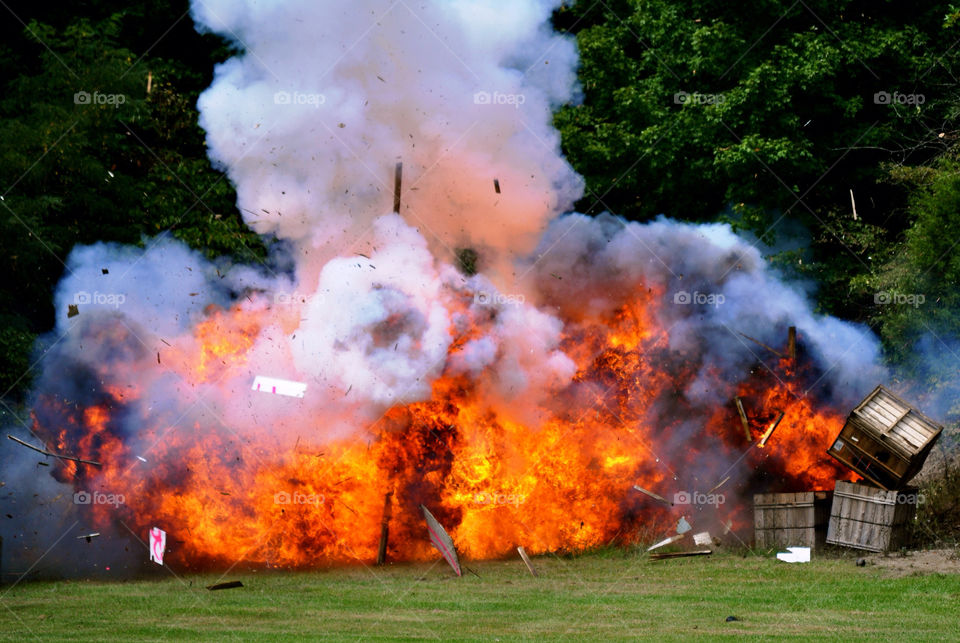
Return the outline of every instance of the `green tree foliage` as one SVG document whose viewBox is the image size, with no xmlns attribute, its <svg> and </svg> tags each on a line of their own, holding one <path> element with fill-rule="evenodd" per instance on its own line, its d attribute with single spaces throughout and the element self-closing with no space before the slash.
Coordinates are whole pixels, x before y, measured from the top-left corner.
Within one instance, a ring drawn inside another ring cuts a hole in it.
<svg viewBox="0 0 960 643">
<path fill-rule="evenodd" d="M 219 44 L 190 33 L 202 46 L 179 58 L 158 58 L 142 52 L 163 51 L 144 5 L 120 12 L 109 3 L 93 3 L 90 12 L 96 19 L 74 17 L 53 11 L 50 24 L 30 20 L 0 51 L 0 71 L 4 72 L 0 109 L 0 249 L 8 259 L 5 286 L 0 292 L 4 329 L 0 336 L 0 395 L 23 392 L 31 338 L 53 326 L 52 293 L 63 272 L 65 260 L 74 244 L 106 240 L 136 244 L 165 230 L 211 256 L 226 255 L 249 261 L 264 258 L 263 243 L 244 226 L 235 206 L 235 193 L 227 178 L 209 166 L 195 107 L 198 92 L 208 83 L 215 57 L 226 53 Z M 181 28 L 193 30 L 188 17 Z M 165 25 L 181 25 L 172 18 Z"/>
<path fill-rule="evenodd" d="M 587 178 L 588 192 L 578 207 L 589 213 L 608 209 L 640 221 L 662 213 L 685 220 L 712 220 L 721 217 L 774 243 L 777 224 L 785 218 L 802 222 L 813 233 L 813 251 L 793 268 L 823 284 L 821 304 L 827 311 L 863 319 L 861 302 L 850 299 L 849 279 L 871 272 L 909 224 L 903 188 L 885 179 L 884 164 L 923 165 L 949 147 L 956 134 L 956 33 L 944 28 L 944 6 L 938 3 L 768 1 L 746 5 L 708 1 L 621 0 L 604 3 L 579 2 L 556 15 L 557 26 L 576 34 L 582 59 L 583 104 L 562 108 L 555 117 L 569 161 Z M 858 215 L 852 219 L 850 189 L 855 193 Z"/>
</svg>

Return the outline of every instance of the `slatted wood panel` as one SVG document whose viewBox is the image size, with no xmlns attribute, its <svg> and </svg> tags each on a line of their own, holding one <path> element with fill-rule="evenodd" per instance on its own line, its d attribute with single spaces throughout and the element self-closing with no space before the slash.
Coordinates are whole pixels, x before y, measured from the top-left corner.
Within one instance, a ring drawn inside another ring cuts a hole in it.
<svg viewBox="0 0 960 643">
<path fill-rule="evenodd" d="M 915 515 L 917 492 L 916 488 L 897 491 L 891 491 L 844 481 L 836 481 L 826 540 L 830 544 L 876 552 L 892 551 L 906 545 L 909 525 Z"/>
<path fill-rule="evenodd" d="M 757 548 L 785 548 L 791 546 L 806 546 L 816 549 L 822 547 L 825 542 L 832 493 L 827 491 L 788 493 L 758 494 L 754 497 L 755 543 Z"/>
<path fill-rule="evenodd" d="M 942 431 L 942 427 L 881 386 L 877 386 L 851 413 L 838 438 L 827 452 L 871 481 L 887 489 L 896 489 L 902 487 L 919 472 L 926 458 Z"/>
</svg>

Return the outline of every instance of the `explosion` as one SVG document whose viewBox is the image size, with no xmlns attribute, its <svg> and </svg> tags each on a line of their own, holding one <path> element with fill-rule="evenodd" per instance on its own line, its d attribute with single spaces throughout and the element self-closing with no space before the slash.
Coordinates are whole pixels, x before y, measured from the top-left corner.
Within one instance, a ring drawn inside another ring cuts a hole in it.
<svg viewBox="0 0 960 643">
<path fill-rule="evenodd" d="M 578 551 L 611 543 L 630 543 L 682 513 L 698 525 L 748 528 L 749 495 L 761 491 L 824 489 L 846 473 L 823 453 L 844 422 L 840 412 L 876 382 L 877 342 L 866 329 L 813 313 L 803 290 L 780 279 L 756 248 L 723 225 L 686 225 L 663 218 L 644 224 L 565 213 L 582 193 L 582 182 L 560 155 L 550 109 L 576 98 L 574 44 L 548 28 L 555 2 L 528 0 L 495 7 L 467 0 L 413 6 L 387 2 L 261 3 L 222 0 L 193 7 L 199 26 L 233 39 L 240 52 L 222 65 L 199 103 L 212 157 L 237 186 L 238 206 L 253 229 L 281 242 L 272 247 L 290 269 L 214 264 L 164 236 L 135 249 L 102 244 L 74 249 L 56 296 L 59 341 L 49 346 L 34 397 L 32 433 L 50 447 L 103 465 L 58 461 L 52 475 L 75 490 L 116 494 L 124 503 L 84 507 L 83 520 L 104 531 L 142 535 L 155 525 L 170 533 L 170 559 L 182 567 L 225 567 L 240 561 L 264 566 L 303 567 L 375 560 L 386 500 L 390 505 L 389 560 L 435 559 L 418 507 L 427 505 L 468 558 L 500 558 L 522 544 L 531 553 Z M 667 507 L 632 489 L 636 485 L 662 494 L 722 492 L 722 505 Z M 252 389 L 258 375 L 304 383 L 302 399 Z M 124 293 L 123 302 L 80 304 L 78 317 L 65 315 L 78 292 Z M 401 157 L 405 173 L 400 212 L 390 213 L 392 167 Z M 779 353 L 790 326 L 797 327 L 799 350 L 795 357 Z M 458 248 L 478 256 L 476 274 L 458 265 Z M 734 401 L 739 396 L 749 419 L 746 433 Z"/>
</svg>

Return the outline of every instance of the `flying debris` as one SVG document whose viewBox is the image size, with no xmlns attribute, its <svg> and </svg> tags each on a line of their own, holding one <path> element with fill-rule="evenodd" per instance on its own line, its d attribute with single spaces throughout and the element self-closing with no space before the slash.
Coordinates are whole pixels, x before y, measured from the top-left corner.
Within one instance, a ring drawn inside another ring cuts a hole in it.
<svg viewBox="0 0 960 643">
<path fill-rule="evenodd" d="M 158 528 L 154 527 L 149 531 L 150 560 L 160 565 L 163 565 L 163 560 L 166 544 L 166 532 Z"/>
<path fill-rule="evenodd" d="M 306 383 L 292 381 L 263 376 L 256 376 L 252 386 L 252 390 L 257 391 L 293 397 L 303 398 L 307 387 Z"/>
<path fill-rule="evenodd" d="M 101 463 L 94 461 L 58 454 L 47 450 L 36 447 L 13 436 L 8 434 L 8 438 L 13 441 L 26 447 L 45 455 L 64 460 L 68 460 L 100 467 Z M 50 466 L 45 463 L 40 462 L 45 466 Z"/>
<path fill-rule="evenodd" d="M 444 559 L 448 562 L 455 572 L 458 577 L 462 576 L 462 573 L 458 557 L 452 540 L 445 530 L 425 506 L 420 506 L 427 524 L 430 540 L 433 545 L 439 550 Z"/>
<path fill-rule="evenodd" d="M 780 411 L 777 417 L 769 426 L 757 444 L 758 448 L 764 448 L 768 440 L 771 436 L 783 418 L 784 416 L 784 412 Z"/>
<path fill-rule="evenodd" d="M 650 497 L 669 506 L 673 506 L 673 504 L 665 498 L 655 493 L 637 485 L 634 485 L 634 489 L 641 492 Z"/>
</svg>

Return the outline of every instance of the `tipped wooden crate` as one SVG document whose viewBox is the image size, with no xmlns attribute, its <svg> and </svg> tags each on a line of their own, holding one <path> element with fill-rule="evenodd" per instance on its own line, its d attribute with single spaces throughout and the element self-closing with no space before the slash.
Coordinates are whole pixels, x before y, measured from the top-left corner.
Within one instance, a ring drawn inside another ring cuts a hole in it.
<svg viewBox="0 0 960 643">
<path fill-rule="evenodd" d="M 909 527 L 914 517 L 919 496 L 916 489 L 906 489 L 899 491 L 892 491 L 861 484 L 837 481 L 835 486 L 826 543 L 876 552 L 892 551 L 908 545 Z"/>
<path fill-rule="evenodd" d="M 830 455 L 872 482 L 888 490 L 902 488 L 920 471 L 930 451 L 944 428 L 917 411 L 905 402 L 881 386 L 879 386 L 852 411 L 839 435 L 828 451 Z"/>
<path fill-rule="evenodd" d="M 812 491 L 810 492 L 758 494 L 754 496 L 755 542 L 757 548 L 785 548 L 791 546 L 806 546 L 815 549 L 822 548 L 825 542 L 832 498 L 832 491 Z"/>
</svg>

